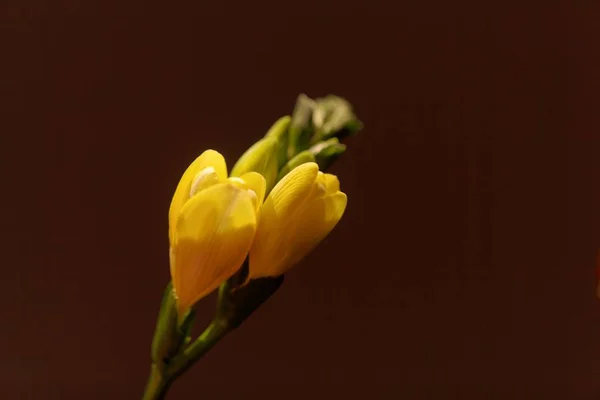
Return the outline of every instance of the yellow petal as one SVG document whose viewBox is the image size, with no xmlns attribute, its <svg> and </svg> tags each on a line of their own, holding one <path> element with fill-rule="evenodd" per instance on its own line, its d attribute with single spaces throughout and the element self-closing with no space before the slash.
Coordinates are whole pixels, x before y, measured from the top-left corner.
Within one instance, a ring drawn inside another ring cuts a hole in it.
<svg viewBox="0 0 600 400">
<path fill-rule="evenodd" d="M 257 202 L 259 206 L 263 204 L 266 191 L 266 181 L 263 176 L 256 172 L 251 172 L 241 175 L 240 177 L 245 183 L 247 188 L 255 192 L 257 198 Z"/>
<path fill-rule="evenodd" d="M 173 234 L 179 213 L 184 204 L 190 199 L 190 193 L 193 181 L 200 172 L 208 167 L 212 167 L 217 177 L 222 180 L 227 178 L 227 169 L 224 157 L 219 153 L 213 150 L 206 150 L 189 165 L 180 180 L 172 199 L 169 211 L 169 238 L 172 242 Z"/>
<path fill-rule="evenodd" d="M 318 165 L 315 163 L 305 163 L 295 168 L 284 177 L 273 189 L 267 198 L 260 211 L 259 225 L 253 248 L 259 249 L 255 251 L 255 258 L 269 257 L 269 253 L 285 251 L 281 246 L 281 242 L 283 233 L 287 229 L 286 222 L 290 221 L 291 214 L 302 211 L 302 206 L 306 201 L 308 197 L 314 191 L 315 183 L 318 173 Z M 261 260 L 260 265 L 264 264 Z"/>
<path fill-rule="evenodd" d="M 193 180 L 190 189 L 190 197 L 194 196 L 197 193 L 215 184 L 219 183 L 220 179 L 213 167 L 206 167 L 197 174 Z"/>
<path fill-rule="evenodd" d="M 339 191 L 330 195 L 320 196 L 313 186 L 319 186 L 317 181 L 312 187 L 306 187 L 302 193 L 296 194 L 299 198 L 295 208 L 287 208 L 285 212 L 279 212 L 271 196 L 270 195 L 261 210 L 261 214 L 254 242 L 250 251 L 250 259 L 249 278 L 253 279 L 269 276 L 276 276 L 284 273 L 296 264 L 318 245 L 331 231 L 340 220 L 346 208 L 347 198 L 345 194 Z"/>
<path fill-rule="evenodd" d="M 264 200 L 266 189 L 266 182 L 264 178 L 259 174 L 255 172 L 250 172 L 242 175 L 242 177 L 229 177 L 226 181 L 244 190 L 248 190 L 253 200 L 254 205 L 257 213 Z"/>
<path fill-rule="evenodd" d="M 340 189 L 340 184 L 337 176 L 330 174 L 325 174 L 320 172 L 316 180 L 320 182 L 324 185 L 327 194 L 332 194 L 338 192 Z"/>
<path fill-rule="evenodd" d="M 342 191 L 322 198 L 316 199 L 308 206 L 304 214 L 296 216 L 296 220 L 292 222 L 296 230 L 290 250 L 288 251 L 280 269 L 279 274 L 284 272 L 298 263 L 316 247 L 334 228 L 340 220 L 345 210 L 347 203 L 347 197 Z"/>
<path fill-rule="evenodd" d="M 251 195 L 247 190 L 229 182 L 225 182 L 210 187 L 198 193 L 185 204 L 181 210 L 174 233 L 171 251 L 171 275 L 180 313 L 182 313 L 216 288 L 239 269 L 246 257 L 251 245 L 256 228 L 256 212 Z"/>
<path fill-rule="evenodd" d="M 296 210 L 301 203 L 306 200 L 306 196 L 313 187 L 318 174 L 318 165 L 312 161 L 308 163 L 302 164 L 295 168 L 285 176 L 282 180 L 278 182 L 269 195 L 265 204 L 269 202 L 275 214 L 280 215 L 285 215 L 292 210 Z"/>
</svg>

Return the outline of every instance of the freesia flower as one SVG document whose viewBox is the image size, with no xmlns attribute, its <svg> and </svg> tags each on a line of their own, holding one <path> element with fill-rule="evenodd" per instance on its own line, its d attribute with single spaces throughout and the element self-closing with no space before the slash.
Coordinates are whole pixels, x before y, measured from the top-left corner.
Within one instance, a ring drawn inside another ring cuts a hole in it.
<svg viewBox="0 0 600 400">
<path fill-rule="evenodd" d="M 261 209 L 256 235 L 249 256 L 249 279 L 281 275 L 300 261 L 328 235 L 340 220 L 346 208 L 347 196 L 340 189 L 339 181 L 336 176 L 320 172 L 317 163 L 309 162 L 296 167 L 283 178 L 272 190 Z"/>
<path fill-rule="evenodd" d="M 258 210 L 264 198 L 266 188 L 265 179 L 257 172 L 250 172 L 235 178 L 228 178 L 225 160 L 221 154 L 212 150 L 207 150 L 196 159 L 185 171 L 177 187 L 170 206 L 169 215 L 170 269 L 178 312 L 181 315 L 199 300 L 210 293 L 231 276 L 240 268 L 246 257 L 250 248 L 256 231 Z"/>
</svg>

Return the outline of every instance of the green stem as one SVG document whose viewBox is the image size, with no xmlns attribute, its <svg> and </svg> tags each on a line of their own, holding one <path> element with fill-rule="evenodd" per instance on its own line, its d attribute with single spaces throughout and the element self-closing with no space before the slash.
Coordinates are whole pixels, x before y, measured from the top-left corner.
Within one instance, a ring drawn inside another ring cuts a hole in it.
<svg viewBox="0 0 600 400">
<path fill-rule="evenodd" d="M 161 400 L 165 399 L 166 394 L 170 386 L 171 380 L 167 379 L 156 365 L 157 364 L 152 364 L 151 369 L 150 376 L 144 393 L 143 400 Z"/>
<path fill-rule="evenodd" d="M 198 360 L 202 357 L 228 333 L 230 329 L 227 323 L 219 318 L 215 318 L 202 334 L 187 348 L 184 351 L 181 355 L 177 356 L 172 360 L 167 367 L 167 375 L 171 381 L 174 380 L 186 371 Z"/>
<path fill-rule="evenodd" d="M 180 354 L 166 364 L 163 370 L 153 363 L 151 369 L 150 375 L 144 395 L 143 400 L 164 400 L 172 382 L 186 371 L 224 337 L 230 330 L 226 322 L 216 317 L 211 324 L 206 329 L 191 345 Z"/>
<path fill-rule="evenodd" d="M 164 369 L 159 368 L 156 364 L 152 364 L 150 375 L 144 395 L 143 400 L 164 400 L 172 382 L 186 371 L 224 337 L 230 330 L 226 322 L 216 317 L 211 324 L 206 329 L 191 345 L 180 354 L 166 364 Z"/>
<path fill-rule="evenodd" d="M 183 350 L 181 342 L 176 342 L 175 347 L 164 345 L 165 340 L 169 339 L 171 334 L 165 335 L 163 331 L 171 326 L 172 320 L 166 318 L 164 314 L 170 312 L 170 307 L 162 307 L 158 318 L 165 323 L 157 325 L 157 333 L 153 345 L 153 363 L 149 381 L 143 400 L 163 400 L 171 384 L 209 351 L 229 332 L 238 326 L 278 289 L 283 280 L 283 276 L 275 278 L 266 278 L 255 280 L 247 286 L 234 292 L 232 288 L 237 286 L 244 281 L 247 268 L 246 263 L 246 269 L 242 268 L 240 273 L 222 284 L 219 289 L 219 293 L 216 316 L 202 334 L 190 345 Z M 175 356 L 171 357 L 173 347 L 175 350 Z M 183 332 L 189 332 L 188 328 L 184 328 Z"/>
</svg>

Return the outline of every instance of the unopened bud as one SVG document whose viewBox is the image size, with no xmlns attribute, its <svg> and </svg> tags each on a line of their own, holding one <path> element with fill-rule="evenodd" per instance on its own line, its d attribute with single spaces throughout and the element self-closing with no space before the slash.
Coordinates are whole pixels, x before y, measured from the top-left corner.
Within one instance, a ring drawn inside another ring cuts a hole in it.
<svg viewBox="0 0 600 400">
<path fill-rule="evenodd" d="M 278 142 L 275 138 L 269 137 L 265 137 L 254 144 L 241 156 L 232 169 L 230 177 L 238 177 L 248 172 L 256 172 L 265 177 L 267 192 L 275 185 L 278 171 L 278 162 L 277 152 Z"/>
<path fill-rule="evenodd" d="M 332 137 L 336 137 L 342 139 L 347 136 L 353 135 L 362 129 L 362 124 L 357 118 L 353 111 L 350 103 L 341 97 L 330 95 L 316 100 L 314 110 L 312 117 L 312 123 L 315 129 L 315 133 L 311 141 L 313 144 Z"/>
<path fill-rule="evenodd" d="M 278 141 L 278 145 L 276 150 L 278 161 L 278 169 L 281 169 L 285 164 L 288 159 L 287 155 L 288 139 L 288 135 L 291 122 L 291 116 L 287 115 L 277 120 L 266 133 L 265 138 L 272 138 Z"/>
</svg>

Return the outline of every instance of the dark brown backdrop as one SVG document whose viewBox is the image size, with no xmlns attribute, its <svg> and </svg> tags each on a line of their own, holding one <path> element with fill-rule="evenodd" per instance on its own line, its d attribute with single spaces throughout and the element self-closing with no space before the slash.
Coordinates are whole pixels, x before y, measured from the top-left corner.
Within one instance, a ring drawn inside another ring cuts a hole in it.
<svg viewBox="0 0 600 400">
<path fill-rule="evenodd" d="M 600 399 L 600 301 L 595 298 L 594 258 L 599 244 L 599 125 L 592 119 L 599 106 L 600 79 L 597 46 L 599 13 L 589 5 L 482 5 L 474 1 L 349 2 L 345 1 L 263 2 L 183 1 L 150 6 L 141 1 L 85 2 L 81 1 L 3 1 L 0 66 L 2 89 L 2 236 L 3 258 L 0 349 L 0 392 L 4 399 L 139 399 L 148 373 L 150 339 L 163 286 L 167 281 L 167 210 L 172 192 L 185 166 L 204 148 L 219 149 L 231 163 L 280 116 L 291 111 L 298 92 L 316 96 L 334 93 L 350 99 L 365 124 L 364 133 L 350 141 L 348 154 L 334 167 L 350 200 L 347 215 L 332 235 L 292 273 L 274 298 L 174 386 L 170 399 L 552 399 Z"/>
</svg>

